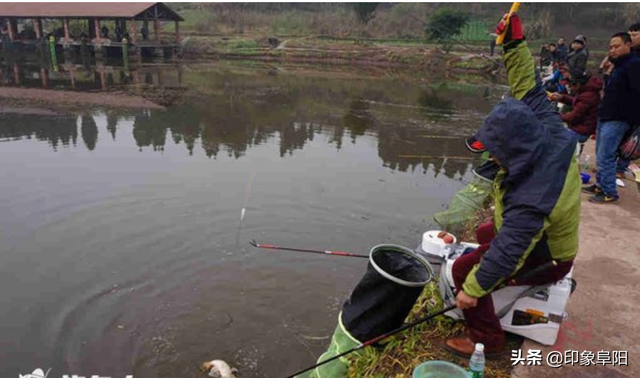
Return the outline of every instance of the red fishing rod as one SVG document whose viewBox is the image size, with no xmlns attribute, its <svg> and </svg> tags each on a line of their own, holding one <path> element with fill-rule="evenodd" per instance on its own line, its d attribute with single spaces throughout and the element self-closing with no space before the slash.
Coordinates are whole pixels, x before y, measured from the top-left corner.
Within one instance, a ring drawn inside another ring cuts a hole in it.
<svg viewBox="0 0 640 378">
<path fill-rule="evenodd" d="M 343 251 L 317 250 L 304 249 L 283 247 L 279 246 L 263 244 L 258 244 L 255 240 L 251 240 L 250 244 L 256 248 L 276 250 L 290 251 L 299 252 L 319 254 L 347 257 L 369 258 L 369 255 L 361 255 Z"/>
<path fill-rule="evenodd" d="M 349 354 L 376 343 L 386 338 L 418 325 L 456 308 L 456 303 L 443 309 L 410 323 L 408 323 L 400 327 L 369 340 L 361 343 L 353 348 L 311 366 L 286 377 L 287 378 L 293 378 L 304 373 Z M 557 262 L 553 260 L 523 274 L 518 279 L 519 282 L 526 280 L 552 268 L 557 266 Z M 517 283 L 515 279 L 511 279 L 505 281 L 496 288 L 492 292 L 499 290 L 510 285 L 516 285 Z"/>
</svg>

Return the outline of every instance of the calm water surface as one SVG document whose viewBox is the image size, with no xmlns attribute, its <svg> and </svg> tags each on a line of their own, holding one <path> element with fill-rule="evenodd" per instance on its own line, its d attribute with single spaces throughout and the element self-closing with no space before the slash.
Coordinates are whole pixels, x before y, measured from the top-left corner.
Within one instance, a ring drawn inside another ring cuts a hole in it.
<svg viewBox="0 0 640 378">
<path fill-rule="evenodd" d="M 196 367 L 203 361 L 221 357 L 240 369 L 243 377 L 279 377 L 311 364 L 326 347 L 345 298 L 364 272 L 366 260 L 255 250 L 248 241 L 296 247 L 345 250 L 365 254 L 377 243 L 394 243 L 414 248 L 424 231 L 434 227 L 431 216 L 448 204 L 453 194 L 471 178 L 471 162 L 462 139 L 474 130 L 504 90 L 500 87 L 468 84 L 461 80 L 428 79 L 414 74 L 326 71 L 217 62 L 213 65 L 155 69 L 140 76 L 135 94 L 147 96 L 158 88 L 170 88 L 167 110 L 128 110 L 84 109 L 51 113 L 7 104 L 0 106 L 0 329 L 0 376 L 9 377 L 51 367 L 53 377 L 68 374 L 147 378 L 162 377 L 201 377 Z M 128 89 L 133 77 L 111 72 L 98 79 L 90 70 L 75 77 L 82 90 Z M 47 86 L 70 89 L 67 76 L 51 72 Z M 23 73 L 20 85 L 40 86 L 37 73 Z M 3 83 L 16 86 L 9 77 Z M 241 208 L 247 211 L 240 223 Z"/>
</svg>

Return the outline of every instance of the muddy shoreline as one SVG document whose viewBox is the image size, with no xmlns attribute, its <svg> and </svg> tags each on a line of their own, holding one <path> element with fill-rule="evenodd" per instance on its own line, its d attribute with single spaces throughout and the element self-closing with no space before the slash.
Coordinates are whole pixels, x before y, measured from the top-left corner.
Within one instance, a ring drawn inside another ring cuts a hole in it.
<svg viewBox="0 0 640 378">
<path fill-rule="evenodd" d="M 48 104 L 67 106 L 87 105 L 92 106 L 137 109 L 164 109 L 165 107 L 142 97 L 130 95 L 126 93 L 114 92 L 104 92 L 100 93 L 90 92 L 77 92 L 66 90 L 54 90 L 34 88 L 0 87 L 0 101 L 18 105 L 25 105 L 31 107 L 35 104 L 41 104 L 44 106 Z"/>
<path fill-rule="evenodd" d="M 446 61 L 439 67 L 434 67 L 437 62 L 427 60 L 416 65 L 412 65 L 401 62 L 374 60 L 340 58 L 334 57 L 328 58 L 296 56 L 285 56 L 281 57 L 266 55 L 255 55 L 250 57 L 240 54 L 194 54 L 187 57 L 194 60 L 205 58 L 220 60 L 253 61 L 272 63 L 316 64 L 319 65 L 346 65 L 363 67 L 392 68 L 403 68 L 407 69 L 412 68 L 435 70 L 437 72 L 447 72 L 457 74 L 486 75 L 494 75 L 494 71 L 500 67 L 489 63 L 483 68 L 467 68 L 455 66 L 460 59 L 453 59 Z"/>
</svg>

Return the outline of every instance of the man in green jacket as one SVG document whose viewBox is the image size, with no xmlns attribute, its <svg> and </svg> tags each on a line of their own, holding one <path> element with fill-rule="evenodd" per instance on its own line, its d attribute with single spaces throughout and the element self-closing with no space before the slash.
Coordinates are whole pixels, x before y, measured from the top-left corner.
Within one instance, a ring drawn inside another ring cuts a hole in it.
<svg viewBox="0 0 640 378">
<path fill-rule="evenodd" d="M 507 28 L 503 59 L 505 64 L 512 97 L 505 99 L 496 105 L 474 137 L 466 143 L 473 152 L 488 151 L 500 168 L 494 183 L 495 210 L 494 214 L 495 238 L 472 253 L 458 258 L 453 266 L 453 277 L 457 291 L 457 306 L 464 311 L 469 336 L 447 340 L 446 345 L 453 353 L 468 357 L 473 353 L 475 343 L 484 343 L 487 356 L 504 352 L 505 337 L 495 312 L 490 292 L 504 281 L 518 276 L 552 260 L 559 265 L 518 284 L 529 285 L 552 283 L 564 277 L 571 269 L 578 250 L 578 228 L 580 212 L 580 179 L 575 153 L 577 139 L 564 126 L 559 115 L 551 106 L 536 74 L 534 61 L 523 37 L 521 23 L 517 15 L 512 15 L 508 28 L 504 17 L 497 29 L 498 33 Z"/>
</svg>

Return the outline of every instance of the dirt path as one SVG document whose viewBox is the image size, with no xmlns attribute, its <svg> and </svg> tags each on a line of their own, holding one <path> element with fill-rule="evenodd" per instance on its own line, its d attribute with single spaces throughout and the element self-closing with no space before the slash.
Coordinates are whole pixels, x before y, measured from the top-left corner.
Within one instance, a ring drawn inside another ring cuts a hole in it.
<svg viewBox="0 0 640 378">
<path fill-rule="evenodd" d="M 2 87 L 0 90 L 0 98 L 5 98 L 14 101 L 32 101 L 38 103 L 45 103 L 71 105 L 77 104 L 120 108 L 149 109 L 163 109 L 164 107 L 141 97 L 122 93 L 108 93 L 78 92 L 59 90 L 55 90 L 31 88 L 22 88 Z"/>
</svg>

